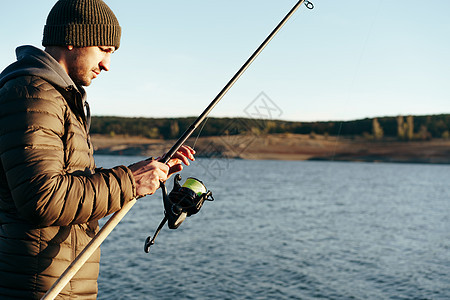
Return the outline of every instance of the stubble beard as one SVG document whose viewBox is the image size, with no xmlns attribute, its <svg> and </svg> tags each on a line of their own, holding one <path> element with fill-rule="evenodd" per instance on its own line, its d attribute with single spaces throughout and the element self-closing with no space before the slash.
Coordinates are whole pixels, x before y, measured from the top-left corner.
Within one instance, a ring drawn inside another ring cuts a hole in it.
<svg viewBox="0 0 450 300">
<path fill-rule="evenodd" d="M 74 83 L 78 86 L 86 86 L 86 87 L 90 85 L 93 78 L 92 74 L 93 70 L 89 65 L 88 61 L 78 51 L 72 58 L 71 62 L 68 66 L 68 73 Z"/>
<path fill-rule="evenodd" d="M 70 70 L 69 75 L 76 85 L 80 86 L 84 86 L 86 87 L 90 85 L 92 81 L 91 75 L 92 71 L 90 70 L 88 71 L 77 68 L 78 69 Z"/>
</svg>

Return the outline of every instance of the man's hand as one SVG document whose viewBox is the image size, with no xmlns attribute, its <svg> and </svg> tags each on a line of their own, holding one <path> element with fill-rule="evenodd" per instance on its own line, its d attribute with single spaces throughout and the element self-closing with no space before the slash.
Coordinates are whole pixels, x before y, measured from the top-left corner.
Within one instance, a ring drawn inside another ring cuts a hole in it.
<svg viewBox="0 0 450 300">
<path fill-rule="evenodd" d="M 183 163 L 187 166 L 191 165 L 190 164 L 189 160 L 193 161 L 195 160 L 194 156 L 195 152 L 191 147 L 182 145 L 180 148 L 172 157 L 168 162 L 167 165 L 169 166 L 169 170 L 168 177 L 169 177 L 174 173 L 181 171 L 183 168 L 182 163 Z M 162 157 L 157 159 L 161 161 Z"/>
<path fill-rule="evenodd" d="M 129 167 L 134 177 L 136 184 L 136 196 L 140 197 L 153 194 L 160 186 L 160 181 L 165 182 L 172 173 L 181 171 L 183 168 L 182 164 L 189 165 L 191 161 L 195 160 L 194 156 L 195 152 L 190 146 L 182 146 L 172 157 L 167 164 L 164 164 L 159 161 L 163 158 L 144 160 L 131 165 Z"/>
<path fill-rule="evenodd" d="M 169 166 L 156 160 L 150 159 L 148 160 L 144 160 L 131 165 L 129 167 L 134 177 L 136 184 L 136 196 L 140 197 L 153 194 L 160 186 L 160 181 L 166 181 L 169 171 Z"/>
</svg>

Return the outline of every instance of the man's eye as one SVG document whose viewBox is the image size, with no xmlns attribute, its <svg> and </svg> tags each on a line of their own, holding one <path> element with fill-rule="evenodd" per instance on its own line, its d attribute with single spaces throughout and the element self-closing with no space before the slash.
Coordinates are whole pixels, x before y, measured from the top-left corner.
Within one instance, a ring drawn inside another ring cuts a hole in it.
<svg viewBox="0 0 450 300">
<path fill-rule="evenodd" d="M 99 49 L 103 52 L 108 53 L 112 53 L 110 54 L 114 53 L 114 50 L 110 48 L 105 48 L 99 47 Z"/>
</svg>

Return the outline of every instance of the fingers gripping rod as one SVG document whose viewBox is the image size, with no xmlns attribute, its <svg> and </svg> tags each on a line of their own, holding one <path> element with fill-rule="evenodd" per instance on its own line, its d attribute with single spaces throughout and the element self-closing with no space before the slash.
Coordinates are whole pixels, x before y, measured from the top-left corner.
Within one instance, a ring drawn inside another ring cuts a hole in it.
<svg viewBox="0 0 450 300">
<path fill-rule="evenodd" d="M 138 200 L 135 198 L 123 206 L 121 210 L 113 214 L 109 220 L 105 224 L 98 233 L 76 258 L 41 299 L 42 300 L 51 300 L 55 299 L 67 284 L 112 231 L 125 216 Z M 247 69 L 256 58 L 304 2 L 308 9 L 313 9 L 314 7 L 310 1 L 304 0 L 299 0 L 296 4 L 263 42 L 219 93 L 203 112 L 177 141 L 174 145 L 163 157 L 162 162 L 166 164 L 192 134 L 212 110 L 228 91 Z"/>
</svg>

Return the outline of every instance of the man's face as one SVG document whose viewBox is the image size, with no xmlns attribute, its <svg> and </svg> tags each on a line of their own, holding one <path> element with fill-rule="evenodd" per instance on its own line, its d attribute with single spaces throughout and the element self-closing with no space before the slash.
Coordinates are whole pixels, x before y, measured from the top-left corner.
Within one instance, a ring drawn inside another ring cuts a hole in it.
<svg viewBox="0 0 450 300">
<path fill-rule="evenodd" d="M 69 50 L 66 62 L 67 71 L 74 83 L 81 86 L 89 86 L 92 80 L 98 76 L 102 70 L 108 71 L 110 67 L 111 54 L 115 51 L 115 47 L 109 46 L 78 47 L 78 48 L 69 46 Z"/>
</svg>

